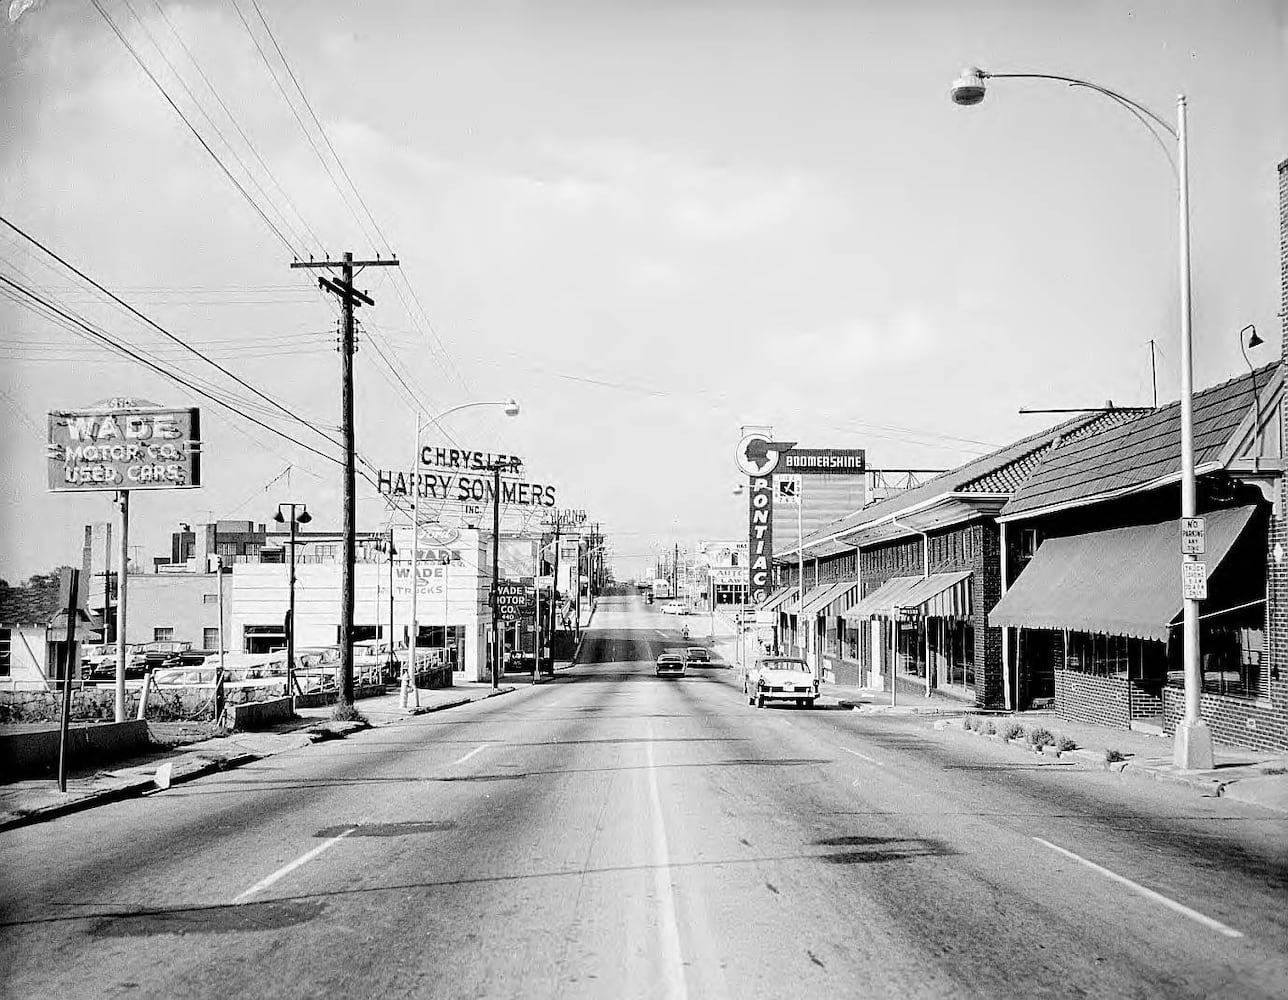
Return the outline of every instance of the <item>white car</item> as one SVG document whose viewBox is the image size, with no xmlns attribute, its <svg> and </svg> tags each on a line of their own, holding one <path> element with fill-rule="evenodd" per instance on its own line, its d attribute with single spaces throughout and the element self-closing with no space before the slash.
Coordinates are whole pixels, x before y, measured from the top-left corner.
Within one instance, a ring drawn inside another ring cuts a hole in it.
<svg viewBox="0 0 1288 1000">
<path fill-rule="evenodd" d="M 685 612 L 683 604 L 676 602 L 671 602 L 661 606 L 661 613 L 668 614 L 683 615 Z"/>
<path fill-rule="evenodd" d="M 819 694 L 819 685 L 809 664 L 802 659 L 787 657 L 765 657 L 756 660 L 744 678 L 744 691 L 750 704 L 762 709 L 767 701 L 778 700 L 812 707 Z"/>
</svg>

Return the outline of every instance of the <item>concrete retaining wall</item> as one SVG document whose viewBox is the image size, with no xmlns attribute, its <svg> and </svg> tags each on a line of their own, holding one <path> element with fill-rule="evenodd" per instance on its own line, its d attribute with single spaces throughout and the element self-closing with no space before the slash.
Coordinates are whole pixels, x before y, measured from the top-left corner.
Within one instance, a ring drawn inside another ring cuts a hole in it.
<svg viewBox="0 0 1288 1000">
<path fill-rule="evenodd" d="M 69 759 L 73 765 L 85 762 L 102 763 L 122 758 L 146 750 L 150 744 L 146 721 L 128 721 L 123 723 L 71 724 L 68 735 Z M 59 731 L 56 727 L 22 732 L 0 734 L 0 780 L 11 780 L 55 772 L 58 764 Z"/>
<path fill-rule="evenodd" d="M 294 715 L 291 697 L 282 697 L 276 699 L 246 703 L 230 706 L 232 729 L 242 731 L 259 729 L 281 722 L 290 720 Z"/>
</svg>

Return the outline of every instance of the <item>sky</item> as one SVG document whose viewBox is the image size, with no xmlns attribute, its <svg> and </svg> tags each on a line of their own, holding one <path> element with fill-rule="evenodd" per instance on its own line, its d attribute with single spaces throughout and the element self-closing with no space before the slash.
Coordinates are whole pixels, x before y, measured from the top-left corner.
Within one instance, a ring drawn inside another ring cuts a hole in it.
<svg viewBox="0 0 1288 1000">
<path fill-rule="evenodd" d="M 1155 340 L 1159 401 L 1179 394 L 1176 186 L 1165 150 L 1123 109 L 1097 93 L 1040 80 L 993 80 L 981 106 L 955 107 L 947 91 L 963 66 L 1075 76 L 1117 90 L 1173 122 L 1177 93 L 1188 95 L 1196 387 L 1246 371 L 1238 332 L 1251 322 L 1266 341 L 1254 364 L 1280 354 L 1277 163 L 1288 156 L 1288 6 L 1272 0 L 1119 3 L 1029 0 L 885 3 L 856 0 L 580 0 L 351 3 L 307 0 L 41 0 L 0 26 L 0 215 L 278 404 L 278 410 L 97 293 L 1 224 L 0 273 L 81 315 L 173 371 L 238 397 L 238 409 L 336 458 L 340 449 L 283 410 L 338 438 L 340 401 L 336 305 L 290 257 L 395 252 L 403 265 L 360 275 L 376 306 L 363 308 L 355 369 L 357 449 L 376 468 L 409 466 L 417 412 L 517 398 L 519 417 L 485 405 L 454 412 L 424 438 L 522 456 L 530 479 L 557 484 L 559 506 L 583 509 L 609 536 L 618 577 L 646 574 L 663 547 L 745 534 L 745 500 L 732 495 L 739 426 L 763 423 L 804 446 L 866 448 L 870 468 L 950 468 L 1060 419 L 1018 414 L 1019 409 L 1151 402 L 1150 340 Z M 123 395 L 203 409 L 203 487 L 132 497 L 131 539 L 142 562 L 164 552 L 178 522 L 271 518 L 280 501 L 305 501 L 318 526 L 341 524 L 340 466 L 51 321 L 10 295 L 0 299 L 0 576 L 12 582 L 78 558 L 84 524 L 114 517 L 110 493 L 49 494 L 44 465 L 45 414 Z M 386 525 L 386 504 L 359 480 L 358 529 Z M 217 164 L 140 66 L 141 60 L 219 158 Z"/>
</svg>

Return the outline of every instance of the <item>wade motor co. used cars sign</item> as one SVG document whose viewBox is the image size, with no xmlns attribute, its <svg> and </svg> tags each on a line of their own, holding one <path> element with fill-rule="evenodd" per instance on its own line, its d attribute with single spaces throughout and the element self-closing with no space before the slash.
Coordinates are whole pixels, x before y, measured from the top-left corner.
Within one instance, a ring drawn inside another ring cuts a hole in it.
<svg viewBox="0 0 1288 1000">
<path fill-rule="evenodd" d="M 200 438 L 198 408 L 167 409 L 120 398 L 96 409 L 49 412 L 47 453 L 48 489 L 55 491 L 123 490 L 189 488 L 200 486 Z"/>
</svg>

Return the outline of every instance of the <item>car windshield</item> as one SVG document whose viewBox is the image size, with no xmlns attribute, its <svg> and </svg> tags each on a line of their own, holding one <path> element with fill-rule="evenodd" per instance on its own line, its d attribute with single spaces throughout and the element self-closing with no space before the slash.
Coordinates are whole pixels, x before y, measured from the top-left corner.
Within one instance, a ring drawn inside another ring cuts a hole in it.
<svg viewBox="0 0 1288 1000">
<path fill-rule="evenodd" d="M 805 661 L 797 659 L 769 659 L 761 661 L 762 668 L 768 670 L 797 671 L 807 671 L 811 670 Z"/>
</svg>

